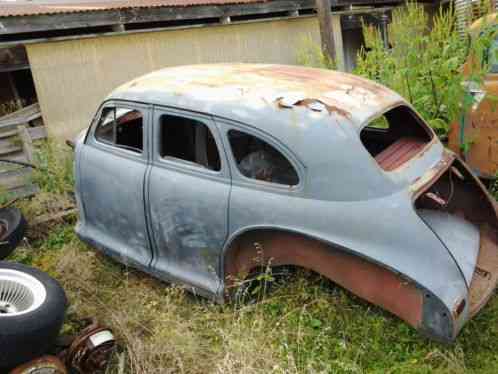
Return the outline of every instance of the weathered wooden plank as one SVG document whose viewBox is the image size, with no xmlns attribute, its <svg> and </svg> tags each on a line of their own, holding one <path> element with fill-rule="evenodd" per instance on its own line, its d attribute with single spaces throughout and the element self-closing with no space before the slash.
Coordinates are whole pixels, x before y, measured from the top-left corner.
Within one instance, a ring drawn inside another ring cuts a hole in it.
<svg viewBox="0 0 498 374">
<path fill-rule="evenodd" d="M 14 112 L 5 115 L 1 117 L 0 118 L 0 123 L 15 118 L 22 118 L 27 122 L 29 121 L 31 117 L 35 118 L 41 115 L 40 113 L 41 113 L 40 107 L 38 103 L 35 103 L 28 106 L 22 108 Z"/>
<path fill-rule="evenodd" d="M 30 223 L 30 227 L 31 227 L 47 223 L 54 221 L 61 220 L 71 215 L 75 215 L 79 212 L 77 208 L 72 208 L 53 213 L 48 213 L 40 216 L 36 218 L 31 222 Z"/>
<path fill-rule="evenodd" d="M 17 127 L 20 125 L 24 125 L 28 126 L 30 125 L 26 122 L 21 121 L 18 119 L 13 119 L 2 122 L 0 122 L 0 131 L 5 131 L 16 130 L 17 132 Z"/>
<path fill-rule="evenodd" d="M 4 157 L 3 156 L 23 151 L 23 147 L 20 145 L 11 144 L 9 145 L 5 145 L 1 147 L 0 148 L 0 157 Z"/>
<path fill-rule="evenodd" d="M 32 142 L 33 141 L 41 139 L 45 139 L 48 136 L 46 128 L 43 126 L 37 126 L 35 127 L 26 127 L 28 133 L 31 138 Z M 9 129 L 5 131 L 0 131 L 0 139 L 5 139 L 17 136 L 19 135 L 19 133 L 17 129 Z"/>
<path fill-rule="evenodd" d="M 282 12 L 294 10 L 314 8 L 314 0 L 275 0 L 266 2 L 247 4 L 213 5 L 182 7 L 167 7 L 135 8 L 116 10 L 106 10 L 94 12 L 84 12 L 28 16 L 6 17 L 0 18 L 0 35 L 4 35 L 29 32 L 57 30 L 65 30 L 73 28 L 84 28 L 120 24 L 171 21 L 193 20 L 207 18 L 218 18 L 224 16 L 251 15 L 258 15 L 275 12 Z"/>
<path fill-rule="evenodd" d="M 15 161 L 26 163 L 28 163 L 28 159 L 27 161 L 26 156 L 23 152 L 12 153 L 14 154 L 5 155 L 0 157 L 1 159 L 5 159 Z M 0 161 L 0 167 L 4 166 L 1 164 L 7 164 Z"/>
<path fill-rule="evenodd" d="M 32 183 L 32 169 L 27 167 L 23 167 L 15 170 L 12 170 L 0 173 L 0 191 L 9 190 L 21 187 Z"/>
<path fill-rule="evenodd" d="M 18 134 L 18 130 L 16 129 L 12 130 L 2 131 L 0 133 L 0 139 L 4 139 L 17 136 Z"/>
<path fill-rule="evenodd" d="M 26 185 L 21 187 L 12 189 L 7 191 L 8 198 L 23 198 L 32 196 L 38 193 L 39 191 L 39 187 L 33 184 L 29 184 L 31 185 Z"/>
<path fill-rule="evenodd" d="M 34 159 L 33 154 L 33 146 L 31 137 L 28 131 L 26 126 L 20 126 L 18 130 L 19 130 L 19 135 L 22 141 L 22 147 L 28 161 L 28 162 L 32 163 Z"/>
<path fill-rule="evenodd" d="M 48 135 L 45 126 L 37 126 L 35 127 L 28 127 L 27 130 L 30 135 L 30 136 L 33 141 L 47 138 Z"/>
</svg>

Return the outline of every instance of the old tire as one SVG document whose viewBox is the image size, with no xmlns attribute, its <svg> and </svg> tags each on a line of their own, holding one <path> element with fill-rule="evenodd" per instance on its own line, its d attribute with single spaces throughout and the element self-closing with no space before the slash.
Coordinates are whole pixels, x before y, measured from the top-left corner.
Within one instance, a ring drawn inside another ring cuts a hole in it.
<svg viewBox="0 0 498 374">
<path fill-rule="evenodd" d="M 0 209 L 0 260 L 5 258 L 12 253 L 22 239 L 26 228 L 26 221 L 19 209 L 12 207 L 10 208 Z"/>
<path fill-rule="evenodd" d="M 40 356 L 44 354 L 53 344 L 58 335 L 63 322 L 67 302 L 65 294 L 59 283 L 40 270 L 14 263 L 0 261 L 0 368 L 11 368 Z"/>
</svg>

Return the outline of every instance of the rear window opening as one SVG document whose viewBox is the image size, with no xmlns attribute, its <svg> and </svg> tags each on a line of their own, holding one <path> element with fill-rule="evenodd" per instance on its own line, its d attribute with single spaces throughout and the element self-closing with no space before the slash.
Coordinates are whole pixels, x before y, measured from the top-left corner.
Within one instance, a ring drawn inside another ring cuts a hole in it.
<svg viewBox="0 0 498 374">
<path fill-rule="evenodd" d="M 399 167 L 408 161 L 421 151 L 433 138 L 433 134 L 421 120 L 407 106 L 399 106 L 388 111 L 381 116 L 376 118 L 363 128 L 360 134 L 360 139 L 367 150 L 377 162 L 381 168 L 387 171 L 391 171 Z"/>
</svg>

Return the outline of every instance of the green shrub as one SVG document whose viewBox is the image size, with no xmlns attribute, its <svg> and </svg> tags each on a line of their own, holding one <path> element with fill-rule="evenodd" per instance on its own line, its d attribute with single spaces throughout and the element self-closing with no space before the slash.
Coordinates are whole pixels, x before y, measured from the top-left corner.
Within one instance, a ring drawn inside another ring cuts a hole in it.
<svg viewBox="0 0 498 374">
<path fill-rule="evenodd" d="M 456 19 L 453 9 L 443 10 L 441 7 L 432 20 L 432 24 L 430 28 L 428 16 L 421 4 L 409 3 L 404 7 L 395 9 L 392 14 L 392 21 L 389 27 L 390 49 L 385 48 L 378 29 L 364 24 L 363 30 L 366 47 L 361 49 L 357 61 L 355 73 L 386 85 L 406 98 L 437 132 L 442 138 L 446 135 L 451 123 L 460 119 L 463 113 L 467 112 L 473 103 L 472 99 L 466 94 L 465 81 L 471 81 L 478 85 L 482 84 L 487 68 L 482 62 L 483 50 L 491 43 L 494 33 L 483 33 L 479 38 L 472 40 L 461 38 L 456 29 Z M 477 56 L 465 75 L 462 67 L 469 55 Z"/>
<path fill-rule="evenodd" d="M 319 44 L 315 43 L 309 35 L 301 39 L 299 48 L 297 52 L 297 60 L 298 64 L 309 67 L 329 69 L 335 69 L 335 62 L 328 56 L 323 53 L 321 48 Z"/>
<path fill-rule="evenodd" d="M 66 146 L 50 140 L 39 146 L 35 154 L 37 169 L 34 170 L 33 177 L 34 182 L 38 184 L 42 191 L 51 193 L 64 194 L 73 191 L 74 182 L 73 169 L 73 154 Z"/>
<path fill-rule="evenodd" d="M 438 134 L 444 138 L 447 134 L 451 123 L 460 119 L 474 103 L 470 95 L 466 94 L 466 81 L 480 86 L 489 68 L 482 58 L 485 51 L 494 39 L 495 31 L 487 29 L 483 24 L 483 30 L 478 37 L 472 40 L 460 37 L 456 28 L 456 18 L 452 7 L 446 9 L 440 8 L 429 23 L 429 17 L 422 5 L 410 1 L 403 7 L 395 8 L 392 13 L 392 21 L 389 25 L 389 48 L 384 45 L 379 27 L 363 24 L 364 45 L 359 52 L 357 58 L 357 65 L 353 73 L 378 82 L 392 89 L 408 100 Z M 298 56 L 298 62 L 307 66 L 330 68 L 318 45 L 312 45 L 311 39 L 305 39 L 302 44 Z M 465 73 L 462 67 L 470 55 L 475 56 Z"/>
</svg>

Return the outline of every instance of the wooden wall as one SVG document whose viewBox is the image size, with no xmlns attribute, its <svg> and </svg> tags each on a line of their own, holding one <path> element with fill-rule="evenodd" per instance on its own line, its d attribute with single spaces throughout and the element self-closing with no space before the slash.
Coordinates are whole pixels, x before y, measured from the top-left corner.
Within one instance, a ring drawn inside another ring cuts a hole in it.
<svg viewBox="0 0 498 374">
<path fill-rule="evenodd" d="M 99 104 L 113 88 L 139 75 L 168 66 L 201 63 L 232 62 L 251 62 L 295 64 L 299 48 L 304 38 L 311 38 L 319 44 L 319 32 L 316 18 L 310 18 L 264 21 L 251 23 L 220 25 L 186 29 L 99 37 L 84 39 L 42 43 L 26 45 L 40 106 L 50 134 L 61 140 L 72 137 L 89 124 Z"/>
</svg>

